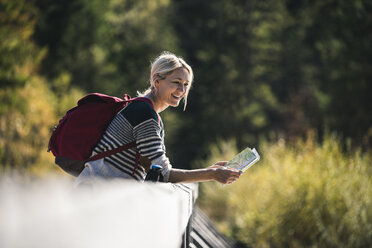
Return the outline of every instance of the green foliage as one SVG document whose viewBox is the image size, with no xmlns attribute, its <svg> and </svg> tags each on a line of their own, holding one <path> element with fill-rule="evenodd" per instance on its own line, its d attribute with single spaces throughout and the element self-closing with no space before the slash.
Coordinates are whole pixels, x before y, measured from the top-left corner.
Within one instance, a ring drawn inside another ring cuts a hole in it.
<svg viewBox="0 0 372 248">
<path fill-rule="evenodd" d="M 227 1 L 215 0 L 213 1 L 176 1 L 173 19 L 177 34 L 189 38 L 180 40 L 180 45 L 187 53 L 187 58 L 194 67 L 196 76 L 194 85 L 191 92 L 187 111 L 182 114 L 182 118 L 186 119 L 185 124 L 181 126 L 176 139 L 171 144 L 171 149 L 178 150 L 182 149 L 183 153 L 178 153 L 176 160 L 185 166 L 190 163 L 189 158 L 198 158 L 206 156 L 209 152 L 207 148 L 219 138 L 227 139 L 234 138 L 240 148 L 248 144 L 257 143 L 259 135 L 273 125 L 272 120 L 274 113 L 279 111 L 280 105 L 269 81 L 278 77 L 279 68 L 274 64 L 278 59 L 280 48 L 275 32 L 279 33 L 284 17 L 279 8 L 281 4 L 274 1 L 268 1 L 274 8 L 268 8 L 267 3 L 244 1 Z M 186 144 L 198 144 L 198 150 L 180 148 Z M 180 145 L 176 140 L 184 140 Z M 190 11 L 194 15 L 189 15 Z"/>
<path fill-rule="evenodd" d="M 220 228 L 228 235 L 240 241 L 248 247 L 371 247 L 372 219 L 372 173 L 371 166 L 372 158 L 369 153 L 363 154 L 360 150 L 343 152 L 340 141 L 328 134 L 321 145 L 317 144 L 315 138 L 310 136 L 306 141 L 299 141 L 294 145 L 288 145 L 282 139 L 276 143 L 267 143 L 259 149 L 263 160 L 244 173 L 239 180 L 230 186 L 220 186 L 213 183 L 203 184 L 202 193 L 200 204 L 219 224 Z M 222 159 L 220 155 L 210 160 Z"/>
<path fill-rule="evenodd" d="M 61 118 L 65 113 L 67 110 L 75 106 L 76 106 L 78 100 L 84 96 L 84 92 L 78 88 L 76 87 L 72 87 L 70 83 L 71 79 L 70 74 L 66 73 L 64 73 L 59 75 L 59 77 L 55 78 L 51 83 L 54 93 L 56 97 L 54 107 L 55 105 L 55 109 L 57 116 Z"/>
<path fill-rule="evenodd" d="M 33 28 L 35 24 L 36 9 L 26 1 L 1 1 L 0 4 L 0 87 L 16 87 L 25 83 L 28 71 L 33 70 L 33 66 L 42 58 L 44 52 L 36 49 L 35 45 L 30 38 L 33 32 Z"/>
<path fill-rule="evenodd" d="M 1 99 L 11 96 L 11 99 L 15 100 L 22 105 L 8 105 L 4 107 L 0 119 L 1 126 L 0 129 L 0 159 L 2 168 L 22 170 L 26 169 L 41 163 L 50 165 L 52 161 L 45 156 L 47 148 L 47 142 L 51 133 L 50 129 L 56 121 L 56 119 L 52 103 L 53 101 L 53 96 L 44 82 L 39 78 L 33 77 L 28 79 L 24 86 L 13 89 L 0 89 L 0 95 Z"/>
<path fill-rule="evenodd" d="M 52 127 L 56 124 L 57 120 L 55 113 L 56 106 L 60 106 L 56 97 L 50 90 L 44 78 L 40 77 L 37 72 L 41 60 L 45 54 L 45 50 L 38 47 L 32 40 L 37 13 L 35 7 L 27 1 L 1 1 L 0 6 L 0 66 L 0 171 L 17 171 L 22 173 L 29 172 L 40 175 L 44 172 L 56 171 L 56 167 L 52 166 L 52 156 L 46 152 Z M 67 97 L 61 95 L 62 102 L 66 102 Z"/>
<path fill-rule="evenodd" d="M 48 107 L 44 109 L 37 103 L 28 98 L 32 94 L 37 94 L 33 90 L 41 87 L 30 87 L 30 84 L 40 86 L 40 80 L 32 74 L 44 52 L 37 48 L 30 38 L 33 32 L 36 11 L 32 6 L 25 1 L 1 1 L 1 8 L 0 42 L 0 106 L 0 159 L 2 167 L 13 167 L 17 166 L 26 167 L 31 164 L 37 159 L 41 144 L 44 140 L 38 138 L 38 134 L 44 135 L 46 130 L 39 127 L 44 126 L 39 115 L 50 110 Z M 52 120 L 55 116 L 49 116 Z"/>
<path fill-rule="evenodd" d="M 166 18 L 170 2 L 165 0 L 143 0 L 139 1 L 119 0 L 102 1 L 98 0 L 89 1 L 85 0 L 71 1 L 73 2 L 53 1 L 36 1 L 41 13 L 40 20 L 35 37 L 39 44 L 48 48 L 48 54 L 43 64 L 43 72 L 49 79 L 54 80 L 62 75 L 69 74 L 71 85 L 80 87 L 89 92 L 101 92 L 122 97 L 124 92 L 134 96 L 138 90 L 142 90 L 148 87 L 149 60 L 163 50 L 176 50 L 176 38 L 172 33 L 172 29 Z"/>
<path fill-rule="evenodd" d="M 359 144 L 368 145 L 364 138 L 367 132 L 371 129 L 372 117 L 371 102 L 370 97 L 372 86 L 369 82 L 372 80 L 372 72 L 366 68 L 371 68 L 372 64 L 371 58 L 372 52 L 369 45 L 372 40 L 368 30 L 372 22 L 371 14 L 372 6 L 371 1 L 357 0 L 359 1 L 329 1 L 310 4 L 309 8 L 312 12 L 313 17 L 312 24 L 308 29 L 308 35 L 307 39 L 313 50 L 319 56 L 317 60 L 324 67 L 320 71 L 322 85 L 319 85 L 319 89 L 329 97 L 324 115 L 324 123 L 333 130 L 337 130 L 346 137 L 353 137 L 355 143 Z"/>
<path fill-rule="evenodd" d="M 354 145 L 370 146 L 372 117 L 370 96 L 372 89 L 370 69 L 371 65 L 371 36 L 366 27 L 371 25 L 371 2 L 366 0 L 354 1 L 324 1 L 320 2 L 284 0 L 280 1 L 175 1 L 174 24 L 178 35 L 190 38 L 180 40 L 180 47 L 187 52 L 187 58 L 195 68 L 196 80 L 190 95 L 188 110 L 184 115 L 185 125 L 181 126 L 176 139 L 171 144 L 171 149 L 183 151 L 176 156 L 176 160 L 188 165 L 188 158 L 204 158 L 209 152 L 208 147 L 220 137 L 226 139 L 235 138 L 240 149 L 249 144 L 257 144 L 260 136 L 271 137 L 272 134 L 284 134 L 288 139 L 305 136 L 308 130 L 317 129 L 321 137 L 327 128 L 344 137 L 344 142 L 351 136 Z M 185 144 L 198 144 L 198 150 L 184 149 Z M 176 144 L 179 139 L 185 141 L 180 145 Z"/>
<path fill-rule="evenodd" d="M 9 113 L 9 108 L 25 115 L 28 110 L 28 102 L 18 93 L 32 81 L 41 81 L 36 85 L 47 84 L 54 96 L 47 96 L 58 118 L 86 92 L 100 92 L 117 96 L 128 93 L 132 96 L 148 87 L 149 68 L 150 60 L 164 50 L 169 50 L 185 57 L 195 71 L 195 80 L 186 112 L 180 108 L 163 113 L 166 129 L 167 151 L 176 167 L 190 168 L 194 161 L 206 158 L 210 153 L 209 147 L 219 140 L 235 140 L 238 150 L 248 145 L 257 146 L 261 137 L 274 138 L 281 134 L 288 140 L 303 136 L 310 130 L 317 130 L 320 137 L 328 129 L 343 137 L 343 143 L 367 148 L 372 144 L 371 79 L 371 36 L 368 28 L 372 25 L 371 13 L 372 5 L 370 0 L 340 1 L 326 0 L 321 2 L 285 0 L 252 1 L 196 0 L 189 1 L 169 0 L 104 0 L 51 1 L 45 0 L 19 1 L 3 0 L 0 4 L 0 114 Z"/>
</svg>

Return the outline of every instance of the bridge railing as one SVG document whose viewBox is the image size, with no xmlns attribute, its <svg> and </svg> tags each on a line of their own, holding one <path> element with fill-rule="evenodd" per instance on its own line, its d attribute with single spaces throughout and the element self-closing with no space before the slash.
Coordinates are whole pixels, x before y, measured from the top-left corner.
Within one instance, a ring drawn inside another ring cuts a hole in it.
<svg viewBox="0 0 372 248">
<path fill-rule="evenodd" d="M 177 248 L 181 246 L 184 235 L 197 195 L 197 185 L 183 185 L 144 183 L 116 181 L 97 185 L 93 188 L 75 189 L 71 187 L 71 182 L 52 180 L 27 184 L 3 179 L 0 184 L 0 247 L 64 247 L 100 247 L 164 247 Z"/>
</svg>

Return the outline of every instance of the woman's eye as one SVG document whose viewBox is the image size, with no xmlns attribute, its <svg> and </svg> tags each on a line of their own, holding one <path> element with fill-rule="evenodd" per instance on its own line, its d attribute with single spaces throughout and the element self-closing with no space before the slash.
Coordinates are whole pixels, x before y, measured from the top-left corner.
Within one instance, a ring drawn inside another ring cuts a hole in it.
<svg viewBox="0 0 372 248">
<path fill-rule="evenodd" d="M 172 81 L 172 83 L 179 85 L 177 86 L 182 86 L 182 85 L 186 88 L 190 85 L 187 83 L 183 84 L 180 82 L 176 81 Z"/>
</svg>

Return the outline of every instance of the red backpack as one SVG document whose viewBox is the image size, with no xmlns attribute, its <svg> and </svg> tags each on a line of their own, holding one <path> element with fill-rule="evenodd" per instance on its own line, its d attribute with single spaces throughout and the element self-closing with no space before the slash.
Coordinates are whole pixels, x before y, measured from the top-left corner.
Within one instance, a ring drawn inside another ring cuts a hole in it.
<svg viewBox="0 0 372 248">
<path fill-rule="evenodd" d="M 48 151 L 51 151 L 55 157 L 55 163 L 68 173 L 74 176 L 78 176 L 84 168 L 84 164 L 89 161 L 97 160 L 136 146 L 136 142 L 132 142 L 123 146 L 101 153 L 91 157 L 92 151 L 95 146 L 99 141 L 108 126 L 117 113 L 131 102 L 136 101 L 143 101 L 148 102 L 152 105 L 152 101 L 144 97 L 130 98 L 126 93 L 123 99 L 98 93 L 93 93 L 87 95 L 79 100 L 77 106 L 67 111 L 65 115 L 59 122 L 58 126 L 56 126 L 50 138 Z M 137 151 L 136 160 L 136 165 L 135 169 L 137 168 L 140 156 Z"/>
</svg>

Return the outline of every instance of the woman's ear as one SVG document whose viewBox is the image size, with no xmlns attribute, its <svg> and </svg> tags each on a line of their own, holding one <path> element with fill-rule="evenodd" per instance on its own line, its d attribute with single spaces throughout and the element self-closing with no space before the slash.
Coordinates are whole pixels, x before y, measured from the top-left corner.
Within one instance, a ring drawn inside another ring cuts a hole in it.
<svg viewBox="0 0 372 248">
<path fill-rule="evenodd" d="M 155 88 L 159 87 L 160 83 L 159 79 L 156 79 L 154 82 L 154 84 Z"/>
</svg>

